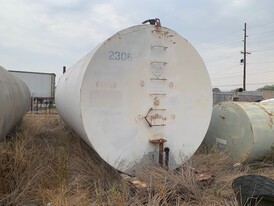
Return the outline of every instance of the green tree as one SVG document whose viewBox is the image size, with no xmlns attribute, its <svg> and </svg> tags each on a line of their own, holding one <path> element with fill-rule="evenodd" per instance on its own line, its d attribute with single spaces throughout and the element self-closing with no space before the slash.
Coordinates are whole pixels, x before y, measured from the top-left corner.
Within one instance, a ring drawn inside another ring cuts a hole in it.
<svg viewBox="0 0 274 206">
<path fill-rule="evenodd" d="M 274 85 L 264 85 L 266 86 L 256 89 L 259 90 L 267 90 L 274 91 Z"/>
<path fill-rule="evenodd" d="M 220 92 L 222 91 L 218 88 L 212 88 L 212 91 L 215 92 Z"/>
</svg>

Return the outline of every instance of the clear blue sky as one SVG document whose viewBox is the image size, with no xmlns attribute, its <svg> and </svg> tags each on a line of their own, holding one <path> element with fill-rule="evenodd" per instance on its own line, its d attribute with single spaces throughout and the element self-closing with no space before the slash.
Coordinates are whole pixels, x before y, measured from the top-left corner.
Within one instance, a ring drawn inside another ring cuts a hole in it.
<svg viewBox="0 0 274 206">
<path fill-rule="evenodd" d="M 242 86 L 242 73 L 243 67 L 240 63 L 243 47 L 243 30 L 244 22 L 247 22 L 247 48 L 252 54 L 247 56 L 247 90 L 253 90 L 266 84 L 274 84 L 274 0 L 192 0 L 146 1 L 112 0 L 108 1 L 98 0 L 0 0 L 0 65 L 9 70 L 18 70 L 57 73 L 57 79 L 61 76 L 63 65 L 70 66 L 85 55 L 98 44 L 121 29 L 138 24 L 147 19 L 157 17 L 161 19 L 162 25 L 176 31 L 191 42 L 205 61 L 212 83 L 213 87 L 218 87 L 222 90 L 230 90 Z"/>
</svg>

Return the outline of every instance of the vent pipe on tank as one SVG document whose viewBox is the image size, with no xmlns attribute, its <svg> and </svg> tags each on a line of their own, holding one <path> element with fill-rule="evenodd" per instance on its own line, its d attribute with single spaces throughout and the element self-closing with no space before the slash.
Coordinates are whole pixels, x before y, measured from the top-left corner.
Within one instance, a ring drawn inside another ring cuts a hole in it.
<svg viewBox="0 0 274 206">
<path fill-rule="evenodd" d="M 66 71 L 66 66 L 63 66 L 63 75 Z"/>
</svg>

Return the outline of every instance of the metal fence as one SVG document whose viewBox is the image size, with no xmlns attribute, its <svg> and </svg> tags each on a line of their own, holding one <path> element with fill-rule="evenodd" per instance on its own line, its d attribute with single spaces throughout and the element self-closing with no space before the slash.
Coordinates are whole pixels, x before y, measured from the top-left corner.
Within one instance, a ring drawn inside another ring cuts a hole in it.
<svg viewBox="0 0 274 206">
<path fill-rule="evenodd" d="M 220 102 L 227 101 L 233 101 L 233 100 L 249 102 L 254 102 L 263 100 L 263 97 L 260 91 L 245 91 L 243 92 L 236 93 L 234 92 L 213 92 L 213 105 L 214 105 Z"/>
</svg>

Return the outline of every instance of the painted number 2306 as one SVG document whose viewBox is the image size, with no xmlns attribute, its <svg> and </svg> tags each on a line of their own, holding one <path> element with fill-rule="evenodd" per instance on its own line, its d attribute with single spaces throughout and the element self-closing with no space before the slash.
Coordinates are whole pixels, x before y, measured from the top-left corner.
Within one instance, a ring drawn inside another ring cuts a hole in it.
<svg viewBox="0 0 274 206">
<path fill-rule="evenodd" d="M 131 53 L 116 51 L 109 51 L 109 57 L 108 55 L 109 60 L 115 60 L 120 61 L 118 60 L 125 61 L 130 61 L 132 60 L 132 56 Z"/>
</svg>

